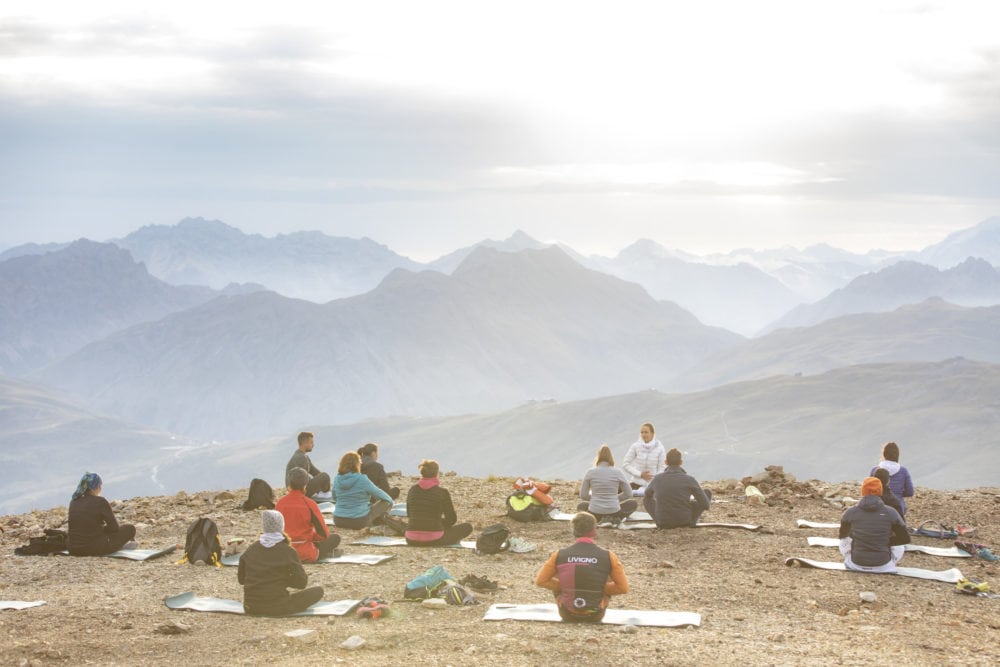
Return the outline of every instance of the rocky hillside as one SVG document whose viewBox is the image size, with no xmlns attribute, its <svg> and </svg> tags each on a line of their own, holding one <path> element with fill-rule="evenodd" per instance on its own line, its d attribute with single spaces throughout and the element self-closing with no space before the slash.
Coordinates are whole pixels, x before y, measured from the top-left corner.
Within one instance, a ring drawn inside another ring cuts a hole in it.
<svg viewBox="0 0 1000 667">
<path fill-rule="evenodd" d="M 833 535 L 835 531 L 796 529 L 795 518 L 835 522 L 843 496 L 858 496 L 858 483 L 801 482 L 774 468 L 755 477 L 769 496 L 768 506 L 747 505 L 736 479 L 706 483 L 719 500 L 703 520 L 761 524 L 760 532 L 718 528 L 626 531 L 600 528 L 598 542 L 620 555 L 631 583 L 630 594 L 613 599 L 613 607 L 699 612 L 703 625 L 689 629 L 585 627 L 546 623 L 500 623 L 481 620 L 490 603 L 548 603 L 549 593 L 532 585 L 534 575 L 552 550 L 570 541 L 568 523 L 516 524 L 506 519 L 517 535 L 537 545 L 534 553 L 479 556 L 468 550 L 401 548 L 382 550 L 396 557 L 383 565 L 307 565 L 311 583 L 324 585 L 327 600 L 380 595 L 392 601 L 392 616 L 373 622 L 353 617 L 269 619 L 167 610 L 163 597 L 190 590 L 200 595 L 241 599 L 235 569 L 177 565 L 173 556 L 140 563 L 113 559 L 13 556 L 13 549 L 46 527 L 59 527 L 66 519 L 65 507 L 1 517 L 0 600 L 46 600 L 45 606 L 0 614 L 1 664 L 306 664 L 459 665 L 483 661 L 516 664 L 650 664 L 748 665 L 997 664 L 1000 660 L 1000 600 L 966 596 L 947 584 L 898 577 L 789 568 L 783 562 L 791 554 L 836 561 L 837 550 L 805 546 L 807 535 Z M 212 516 L 226 537 L 256 538 L 259 514 L 237 510 L 247 489 L 115 501 L 119 518 L 136 524 L 143 548 L 182 542 L 187 527 L 197 516 Z M 941 492 L 920 488 L 910 503 L 910 525 L 930 519 L 978 526 L 979 541 L 1000 547 L 1000 487 Z M 475 573 L 500 582 L 498 592 L 481 595 L 482 605 L 433 609 L 400 600 L 406 582 L 436 563 L 457 577 Z M 442 482 L 453 493 L 460 518 L 481 527 L 498 521 L 511 479 L 474 479 L 445 475 Z M 907 554 L 904 565 L 939 570 L 957 567 L 967 576 L 981 577 L 1000 589 L 1000 567 L 983 561 Z M 575 482 L 556 481 L 553 495 L 562 509 L 573 511 Z M 299 628 L 315 630 L 312 644 L 288 638 L 284 633 Z M 356 654 L 339 646 L 354 634 L 367 642 Z M 415 479 L 396 474 L 391 481 L 406 489 Z M 373 553 L 378 547 L 347 546 L 349 553 Z M 859 592 L 875 592 L 875 602 L 861 603 Z M 949 542 L 915 537 L 915 541 L 946 547 Z M 340 530 L 347 543 L 360 533 Z"/>
</svg>

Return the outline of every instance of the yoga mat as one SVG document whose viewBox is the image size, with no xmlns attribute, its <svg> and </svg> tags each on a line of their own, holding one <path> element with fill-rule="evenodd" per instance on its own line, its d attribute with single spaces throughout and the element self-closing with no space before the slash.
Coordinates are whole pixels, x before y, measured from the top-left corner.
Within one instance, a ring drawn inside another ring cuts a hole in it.
<svg viewBox="0 0 1000 667">
<path fill-rule="evenodd" d="M 243 605 L 241 601 L 210 597 L 198 597 L 192 591 L 165 598 L 164 602 L 168 608 L 176 610 L 186 610 L 202 612 L 217 612 L 244 615 Z M 321 601 L 301 612 L 295 614 L 292 616 L 342 616 L 350 612 L 359 604 L 360 600 L 341 600 L 331 602 Z"/>
<path fill-rule="evenodd" d="M 28 608 L 41 606 L 47 603 L 41 600 L 37 601 L 0 601 L 0 610 L 22 610 Z"/>
<path fill-rule="evenodd" d="M 747 524 L 727 523 L 707 522 L 705 523 L 698 523 L 695 527 L 700 528 L 709 527 L 732 528 L 748 530 L 753 531 L 757 531 L 761 529 L 761 525 Z M 623 523 L 618 528 L 622 530 L 651 529 L 657 529 L 656 523 Z"/>
<path fill-rule="evenodd" d="M 331 557 L 305 563 L 303 565 L 322 564 L 357 564 L 376 565 L 393 559 L 396 556 L 390 555 L 350 554 L 344 554 L 338 557 Z M 227 566 L 237 566 L 243 553 L 239 553 L 224 557 L 221 561 L 222 565 Z"/>
<path fill-rule="evenodd" d="M 601 624 L 664 627 L 700 626 L 701 614 L 690 612 L 679 612 L 643 610 L 607 609 Z M 493 604 L 487 611 L 483 620 L 508 620 L 561 622 L 556 603 L 546 603 L 544 604 Z"/>
<path fill-rule="evenodd" d="M 796 519 L 796 526 L 799 528 L 812 528 L 821 529 L 830 528 L 832 529 L 841 527 L 839 523 L 827 523 L 817 522 L 801 519 Z"/>
<path fill-rule="evenodd" d="M 369 536 L 351 543 L 353 545 L 363 545 L 389 547 L 404 546 L 409 546 L 404 537 L 380 536 Z M 463 540 L 458 544 L 450 545 L 445 548 L 457 548 L 476 549 L 476 542 L 473 540 Z"/>
<path fill-rule="evenodd" d="M 849 570 L 861 574 L 895 574 L 901 576 L 951 583 L 956 583 L 964 578 L 961 572 L 955 568 L 942 571 L 936 571 L 900 566 L 895 573 L 872 573 Z M 798 557 L 791 557 L 786 559 L 785 564 L 789 566 L 797 565 L 825 570 L 849 571 L 842 562 L 829 562 L 819 561 Z"/>
<path fill-rule="evenodd" d="M 904 544 L 904 552 L 917 552 L 940 557 L 970 558 L 971 554 L 956 547 L 936 547 L 917 544 Z M 838 538 L 822 537 L 808 537 L 807 539 L 809 546 L 830 547 L 839 547 L 840 540 Z"/>
<path fill-rule="evenodd" d="M 403 517 L 408 517 L 406 503 L 397 503 L 386 513 L 392 516 Z M 323 503 L 317 503 L 321 513 L 332 514 L 335 508 L 335 504 L 331 502 L 325 502 Z"/>
<path fill-rule="evenodd" d="M 120 550 L 107 555 L 107 557 L 143 561 L 152 559 L 175 552 L 177 549 L 177 545 L 171 545 L 158 549 L 136 549 Z"/>
<path fill-rule="evenodd" d="M 652 518 L 647 512 L 639 510 L 632 513 L 625 520 L 625 522 L 648 522 L 652 521 Z M 562 512 L 561 510 L 555 510 L 549 513 L 550 519 L 560 521 L 570 521 L 575 515 L 575 513 Z"/>
</svg>

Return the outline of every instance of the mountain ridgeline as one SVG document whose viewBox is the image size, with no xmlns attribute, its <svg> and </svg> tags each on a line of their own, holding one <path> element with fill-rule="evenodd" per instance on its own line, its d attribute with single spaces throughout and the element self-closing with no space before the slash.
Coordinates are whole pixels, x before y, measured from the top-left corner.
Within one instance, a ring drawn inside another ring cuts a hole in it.
<svg viewBox="0 0 1000 667">
<path fill-rule="evenodd" d="M 706 326 L 674 304 L 654 301 L 641 287 L 582 267 L 556 248 L 509 253 L 479 247 L 449 276 L 430 271 L 415 273 L 397 269 L 370 293 L 321 305 L 265 293 L 217 299 L 202 306 L 129 329 L 87 347 L 37 373 L 37 380 L 76 394 L 90 396 L 95 409 L 158 428 L 208 438 L 225 439 L 286 432 L 303 423 L 343 423 L 390 414 L 439 415 L 501 410 L 531 399 L 573 399 L 656 386 L 713 353 L 741 340 L 735 333 Z"/>
<path fill-rule="evenodd" d="M 920 484 L 951 488 L 993 483 L 1000 475 L 994 435 L 1000 428 L 1000 274 L 992 263 L 1000 252 L 1000 218 L 991 218 L 916 254 L 874 250 L 863 256 L 823 245 L 698 257 L 642 239 L 612 258 L 585 257 L 565 246 L 542 243 L 519 231 L 504 241 L 485 240 L 422 266 L 375 242 L 305 232 L 264 239 L 213 220 L 188 219 L 175 226 L 148 226 L 112 243 L 28 244 L 2 253 L 0 271 L 0 512 L 61 501 L 83 469 L 96 469 L 123 494 L 243 486 L 255 475 L 279 484 L 294 432 L 307 428 L 320 434 L 326 470 L 345 451 L 371 440 L 382 442 L 387 467 L 407 470 L 428 455 L 461 473 L 578 477 L 604 441 L 621 457 L 642 421 L 653 421 L 663 442 L 681 448 L 699 477 L 737 477 L 775 462 L 800 476 L 857 479 L 885 441 L 897 440 Z"/>
</svg>

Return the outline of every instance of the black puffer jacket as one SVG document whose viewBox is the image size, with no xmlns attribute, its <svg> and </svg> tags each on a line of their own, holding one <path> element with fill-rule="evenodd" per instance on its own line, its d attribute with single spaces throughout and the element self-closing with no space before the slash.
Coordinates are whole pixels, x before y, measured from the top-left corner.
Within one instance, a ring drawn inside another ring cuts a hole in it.
<svg viewBox="0 0 1000 667">
<path fill-rule="evenodd" d="M 905 523 L 897 511 L 885 505 L 880 496 L 864 496 L 857 505 L 846 510 L 842 516 L 839 534 L 840 539 L 851 537 L 851 560 L 857 565 L 867 567 L 876 567 L 886 564 L 891 558 L 890 547 L 909 543 L 910 539 Z"/>
</svg>

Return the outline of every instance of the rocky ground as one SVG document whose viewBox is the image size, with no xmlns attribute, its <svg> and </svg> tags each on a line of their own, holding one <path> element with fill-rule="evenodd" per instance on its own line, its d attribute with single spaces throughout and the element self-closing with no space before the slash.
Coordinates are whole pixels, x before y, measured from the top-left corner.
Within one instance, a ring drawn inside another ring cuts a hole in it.
<svg viewBox="0 0 1000 667">
<path fill-rule="evenodd" d="M 0 518 L 0 600 L 46 600 L 44 607 L 0 612 L 0 664 L 315 664 L 460 665 L 478 661 L 552 665 L 580 664 L 747 665 L 1000 664 L 1000 600 L 959 594 L 952 585 L 893 576 L 821 571 L 786 567 L 783 560 L 791 554 L 836 561 L 837 550 L 805 546 L 808 534 L 835 535 L 834 531 L 797 529 L 795 518 L 837 522 L 843 496 L 859 496 L 859 483 L 799 482 L 773 467 L 750 479 L 706 483 L 719 501 L 702 520 L 762 524 L 762 532 L 714 528 L 625 531 L 601 528 L 597 541 L 621 557 L 633 590 L 613 600 L 613 607 L 699 612 L 703 619 L 701 627 L 684 629 L 593 627 L 548 623 L 482 621 L 488 604 L 550 602 L 549 592 L 533 586 L 534 575 L 552 550 L 570 542 L 569 523 L 509 524 L 519 536 L 539 546 L 534 553 L 479 556 L 468 550 L 395 548 L 393 560 L 381 565 L 307 565 L 311 583 L 324 585 L 328 600 L 380 595 L 392 601 L 392 615 L 374 622 L 353 617 L 268 619 L 167 610 L 163 597 L 190 590 L 200 595 L 242 599 L 234 568 L 177 565 L 175 555 L 143 563 L 106 558 L 16 557 L 12 550 L 43 530 L 65 523 L 65 507 Z M 144 549 L 182 542 L 188 525 L 200 515 L 214 518 L 224 537 L 256 538 L 259 514 L 237 510 L 247 490 L 236 490 L 131 499 L 115 504 L 121 520 L 137 524 Z M 1000 548 L 1000 488 L 981 488 L 948 493 L 920 488 L 909 503 L 911 526 L 927 519 L 978 526 L 979 541 Z M 482 605 L 431 609 L 401 599 L 405 583 L 435 563 L 457 577 L 475 573 L 501 582 L 500 591 L 481 595 Z M 470 520 L 477 529 L 500 520 L 511 479 L 471 479 L 448 475 L 442 481 L 455 497 L 460 520 Z M 939 558 L 910 553 L 902 564 L 938 570 L 954 567 L 1000 587 L 1000 566 L 979 560 Z M 575 509 L 575 482 L 556 481 L 552 494 L 563 510 Z M 768 495 L 768 505 L 747 504 L 741 488 L 750 480 Z M 286 631 L 313 629 L 311 644 L 285 637 Z M 355 634 L 367 643 L 354 652 L 340 646 Z M 950 541 L 914 538 L 925 544 L 950 547 Z M 861 603 L 859 592 L 875 592 L 876 602 Z M 396 476 L 393 483 L 406 488 L 416 479 Z M 350 552 L 379 552 L 377 548 L 348 547 Z M 346 542 L 359 534 L 341 530 Z"/>
</svg>

